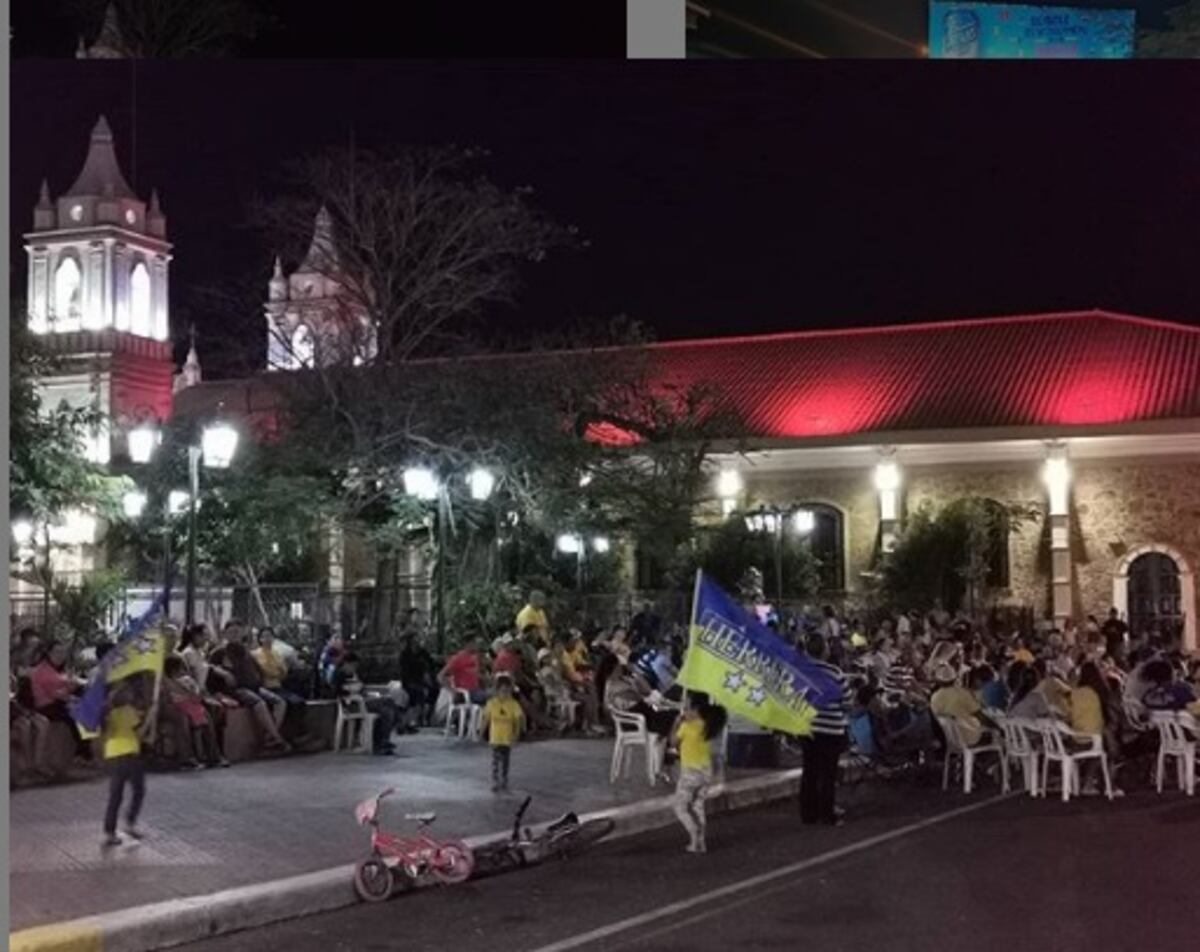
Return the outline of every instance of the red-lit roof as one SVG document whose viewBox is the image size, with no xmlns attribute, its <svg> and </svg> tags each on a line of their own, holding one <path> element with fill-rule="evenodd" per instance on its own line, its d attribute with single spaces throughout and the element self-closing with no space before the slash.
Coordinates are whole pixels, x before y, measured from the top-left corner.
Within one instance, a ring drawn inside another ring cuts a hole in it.
<svg viewBox="0 0 1200 952">
<path fill-rule="evenodd" d="M 1159 420 L 1200 419 L 1200 328 L 1100 311 L 1088 311 L 918 324 L 655 343 L 646 348 L 651 378 L 664 387 L 710 386 L 721 414 L 737 422 L 729 436 L 765 439 L 828 439 L 911 432 L 1035 427 L 1057 432 Z M 176 398 L 176 412 L 193 413 L 223 400 L 226 411 L 256 416 L 270 410 L 275 398 L 265 378 L 252 381 L 226 381 L 183 390 Z M 607 423 L 592 436 L 610 442 L 630 442 Z M 586 360 L 623 352 L 619 348 L 583 354 Z M 519 355 L 484 358 L 521 360 Z"/>
<path fill-rule="evenodd" d="M 823 438 L 893 432 L 1039 426 L 1053 428 L 1103 425 L 1176 418 L 1200 418 L 1200 328 L 1098 311 L 1090 311 L 828 331 L 818 331 L 654 344 L 651 349 L 654 376 L 675 387 L 710 382 L 726 410 L 742 422 L 748 434 L 762 438 Z"/>
</svg>

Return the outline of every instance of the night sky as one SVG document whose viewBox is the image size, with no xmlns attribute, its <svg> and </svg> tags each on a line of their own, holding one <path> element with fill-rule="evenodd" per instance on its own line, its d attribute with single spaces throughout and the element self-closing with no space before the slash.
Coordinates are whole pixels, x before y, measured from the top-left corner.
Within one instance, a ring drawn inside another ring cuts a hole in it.
<svg viewBox="0 0 1200 952">
<path fill-rule="evenodd" d="M 624 0 L 520 0 L 514 3 L 491 0 L 320 0 L 242 0 L 246 7 L 266 19 L 253 37 L 239 41 L 232 54 L 247 58 L 282 57 L 381 57 L 595 56 L 624 57 L 626 40 Z M 12 0 L 13 54 L 16 58 L 72 56 L 81 31 L 91 40 L 98 32 L 103 0 Z M 93 7 L 97 15 L 93 24 L 87 18 Z"/>
<path fill-rule="evenodd" d="M 158 186 L 176 247 L 172 273 L 173 335 L 182 340 L 185 314 L 197 321 L 202 342 L 228 329 L 229 315 L 187 312 L 196 287 L 246 275 L 266 286 L 270 253 L 242 226 L 252 194 L 273 194 L 281 161 L 304 150 L 345 143 L 352 124 L 361 145 L 453 142 L 492 150 L 483 170 L 503 185 L 534 185 L 538 203 L 557 220 L 578 226 L 592 244 L 528 269 L 521 306 L 490 315 L 498 329 L 549 328 L 575 318 L 625 314 L 651 325 L 663 339 L 1092 307 L 1194 322 L 1200 313 L 1200 286 L 1194 278 L 1200 254 L 1200 69 L 1186 62 L 1101 63 L 729 62 L 491 65 L 220 62 L 142 63 L 137 68 L 137 188 Z M 97 113 L 109 115 L 127 176 L 131 177 L 131 63 L 19 62 L 12 69 L 14 233 L 28 228 L 42 175 L 57 195 L 76 175 Z M 15 284 L 24 287 L 24 256 L 14 244 Z"/>
</svg>

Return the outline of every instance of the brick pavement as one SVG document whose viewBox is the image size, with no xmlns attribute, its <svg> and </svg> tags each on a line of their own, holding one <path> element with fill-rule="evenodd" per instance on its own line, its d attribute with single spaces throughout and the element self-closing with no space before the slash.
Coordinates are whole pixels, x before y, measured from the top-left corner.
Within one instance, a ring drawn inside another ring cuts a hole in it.
<svg viewBox="0 0 1200 952">
<path fill-rule="evenodd" d="M 144 842 L 105 852 L 100 847 L 105 780 L 13 791 L 10 803 L 10 859 L 11 927 L 16 929 L 308 872 L 353 861 L 362 854 L 368 837 L 353 821 L 354 804 L 390 785 L 398 791 L 384 809 L 384 821 L 401 821 L 403 812 L 437 811 L 436 831 L 449 838 L 505 829 L 521 794 L 535 797 L 530 819 L 535 823 L 569 809 L 592 810 L 642 798 L 652 793 L 642 777 L 608 784 L 611 741 L 587 739 L 546 740 L 521 746 L 514 752 L 511 795 L 498 797 L 490 792 L 490 753 L 485 745 L 442 738 L 439 731 L 401 739 L 397 758 L 327 753 L 245 763 L 226 770 L 150 775 L 142 825 L 149 835 Z"/>
</svg>

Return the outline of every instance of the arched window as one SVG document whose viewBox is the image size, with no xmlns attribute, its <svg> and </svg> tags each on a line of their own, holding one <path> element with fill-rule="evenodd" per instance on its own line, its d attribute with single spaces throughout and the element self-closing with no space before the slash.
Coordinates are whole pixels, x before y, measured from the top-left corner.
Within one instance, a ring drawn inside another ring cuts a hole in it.
<svg viewBox="0 0 1200 952">
<path fill-rule="evenodd" d="M 62 260 L 57 269 L 55 277 L 55 314 L 54 329 L 62 331 L 78 330 L 81 326 L 81 271 L 74 257 L 67 257 Z"/>
<path fill-rule="evenodd" d="M 292 336 L 291 344 L 293 365 L 297 367 L 311 367 L 313 363 L 315 347 L 313 332 L 306 324 L 302 324 L 297 327 Z"/>
<path fill-rule="evenodd" d="M 813 554 L 820 561 L 821 590 L 825 592 L 837 592 L 845 590 L 844 520 L 842 512 L 836 507 L 823 503 L 800 503 L 800 508 L 812 513 L 812 528 L 808 539 Z"/>
<path fill-rule="evenodd" d="M 153 333 L 151 307 L 151 289 L 149 273 L 144 263 L 139 261 L 132 269 L 130 285 L 131 332 L 138 336 L 151 337 Z"/>
</svg>

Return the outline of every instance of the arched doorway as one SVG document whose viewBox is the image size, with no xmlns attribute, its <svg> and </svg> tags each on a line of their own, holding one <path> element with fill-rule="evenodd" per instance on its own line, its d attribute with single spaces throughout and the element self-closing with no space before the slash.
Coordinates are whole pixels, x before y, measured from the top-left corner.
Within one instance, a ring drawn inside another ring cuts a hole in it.
<svg viewBox="0 0 1200 952">
<path fill-rule="evenodd" d="M 1124 613 L 1132 634 L 1136 636 L 1155 627 L 1165 636 L 1182 636 L 1185 649 L 1194 649 L 1196 645 L 1195 598 L 1194 577 L 1190 567 L 1180 553 L 1167 546 L 1153 545 L 1136 548 L 1124 556 L 1114 580 L 1114 605 Z"/>
</svg>

